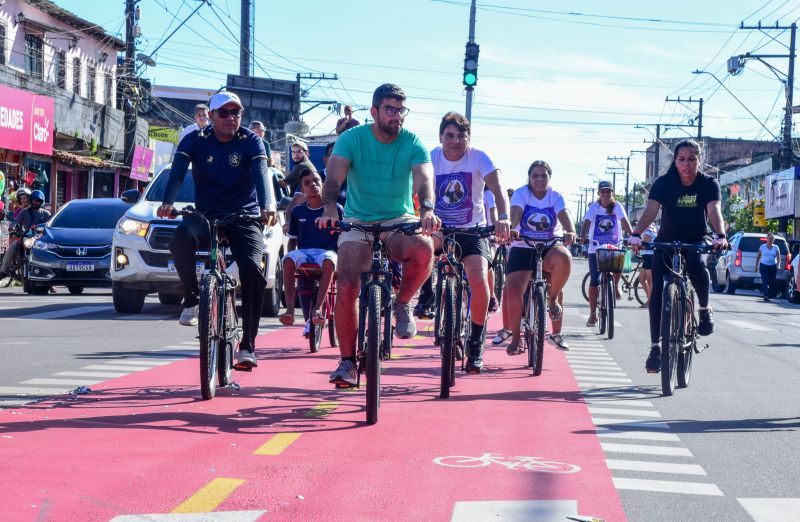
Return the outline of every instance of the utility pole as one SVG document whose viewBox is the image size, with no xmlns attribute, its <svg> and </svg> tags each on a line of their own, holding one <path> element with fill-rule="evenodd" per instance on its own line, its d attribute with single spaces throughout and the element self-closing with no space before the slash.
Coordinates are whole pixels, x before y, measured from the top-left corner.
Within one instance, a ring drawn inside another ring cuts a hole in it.
<svg viewBox="0 0 800 522">
<path fill-rule="evenodd" d="M 657 123 L 656 128 L 656 139 L 655 143 L 656 147 L 655 150 L 653 179 L 655 180 L 659 175 L 659 168 L 660 150 L 661 144 L 660 137 L 660 133 L 661 125 Z"/>
<path fill-rule="evenodd" d="M 249 77 L 254 76 L 254 36 L 253 25 L 255 12 L 255 7 L 254 0 L 241 0 L 240 48 L 240 70 L 239 75 L 243 77 Z"/>
<path fill-rule="evenodd" d="M 471 0 L 468 43 L 467 45 L 468 51 L 475 42 L 475 29 L 476 7 L 476 0 Z M 466 100 L 465 117 L 471 122 L 471 117 L 473 100 L 474 84 L 474 80 L 473 83 L 465 86 L 466 92 Z M 470 55 L 465 57 L 465 69 L 467 69 L 467 61 L 471 59 Z M 477 72 L 477 55 L 474 56 L 475 64 L 475 69 Z M 466 72 L 465 74 L 465 83 L 467 83 Z M 475 75 L 475 81 L 478 79 Z"/>
<path fill-rule="evenodd" d="M 122 82 L 124 120 L 124 140 L 123 144 L 124 150 L 124 165 L 131 167 L 137 124 L 137 111 L 138 101 L 134 95 L 134 83 L 137 79 L 135 75 L 135 64 L 134 64 L 136 49 L 135 41 L 137 28 L 135 17 L 135 11 L 136 3 L 140 0 L 126 0 L 125 6 L 126 28 L 126 49 L 123 69 Z"/>
<path fill-rule="evenodd" d="M 702 126 L 703 106 L 704 98 L 692 99 L 691 95 L 688 99 L 683 99 L 679 96 L 678 98 L 672 98 L 666 97 L 665 102 L 674 102 L 682 104 L 693 103 L 697 103 L 698 107 L 696 123 L 694 119 L 690 119 L 687 126 L 696 127 L 697 129 L 697 139 L 698 141 L 702 140 Z"/>
</svg>

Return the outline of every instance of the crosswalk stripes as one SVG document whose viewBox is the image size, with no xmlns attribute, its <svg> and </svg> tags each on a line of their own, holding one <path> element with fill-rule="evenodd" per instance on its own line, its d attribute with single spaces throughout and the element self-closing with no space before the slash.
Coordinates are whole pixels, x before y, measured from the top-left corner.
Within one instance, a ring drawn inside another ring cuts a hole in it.
<svg viewBox="0 0 800 522">
<path fill-rule="evenodd" d="M 715 484 L 708 482 L 707 475 L 701 465 L 691 461 L 694 457 L 655 408 L 648 395 L 642 394 L 596 338 L 583 339 L 579 336 L 587 330 L 574 328 L 577 338 L 570 338 L 571 349 L 566 356 L 590 413 L 615 486 L 619 491 L 628 490 L 670 494 L 723 496 L 722 492 Z"/>
</svg>

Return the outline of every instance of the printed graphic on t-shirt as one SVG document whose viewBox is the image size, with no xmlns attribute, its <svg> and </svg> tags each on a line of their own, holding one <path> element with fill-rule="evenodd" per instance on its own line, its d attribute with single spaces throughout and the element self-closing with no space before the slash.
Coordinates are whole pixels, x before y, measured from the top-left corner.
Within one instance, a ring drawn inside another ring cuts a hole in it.
<svg viewBox="0 0 800 522">
<path fill-rule="evenodd" d="M 688 195 L 688 194 L 680 197 L 677 201 L 677 207 L 682 208 L 695 208 L 697 205 L 697 194 Z"/>
<path fill-rule="evenodd" d="M 555 212 L 552 207 L 542 208 L 526 205 L 523 212 L 520 229 L 522 235 L 530 239 L 545 240 L 553 238 L 553 231 L 555 227 L 556 219 Z"/>
<path fill-rule="evenodd" d="M 618 242 L 617 214 L 605 214 L 603 215 L 597 215 L 596 218 L 593 236 L 594 240 L 601 244 L 609 243 L 614 244 Z"/>
<path fill-rule="evenodd" d="M 435 212 L 444 223 L 455 226 L 468 224 L 472 219 L 472 172 L 456 172 L 450 174 L 436 175 L 436 207 Z"/>
</svg>

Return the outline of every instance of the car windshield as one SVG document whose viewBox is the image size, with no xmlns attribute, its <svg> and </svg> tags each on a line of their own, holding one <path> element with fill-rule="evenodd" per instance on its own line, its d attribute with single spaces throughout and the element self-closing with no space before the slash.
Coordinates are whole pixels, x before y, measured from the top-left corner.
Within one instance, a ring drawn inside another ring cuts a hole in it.
<svg viewBox="0 0 800 522">
<path fill-rule="evenodd" d="M 113 229 L 128 207 L 124 205 L 74 205 L 66 205 L 54 218 L 51 226 L 55 228 L 105 229 Z"/>
<path fill-rule="evenodd" d="M 146 200 L 151 201 L 162 202 L 170 173 L 170 169 L 164 169 L 153 181 L 146 194 Z M 194 203 L 194 185 L 193 178 L 191 174 L 191 170 L 189 170 L 183 181 L 182 185 L 175 200 L 176 202 L 189 203 Z"/>
<path fill-rule="evenodd" d="M 766 244 L 766 236 L 762 237 L 743 237 L 740 242 L 739 249 L 745 252 L 757 252 L 761 244 Z M 788 253 L 788 248 L 787 244 L 783 239 L 775 238 L 774 244 L 778 246 L 781 253 L 784 255 Z"/>
</svg>

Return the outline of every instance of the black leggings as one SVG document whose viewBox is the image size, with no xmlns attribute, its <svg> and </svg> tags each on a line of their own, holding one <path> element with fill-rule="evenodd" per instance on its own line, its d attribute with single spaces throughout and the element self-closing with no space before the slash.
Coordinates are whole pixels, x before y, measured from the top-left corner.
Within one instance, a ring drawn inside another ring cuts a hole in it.
<svg viewBox="0 0 800 522">
<path fill-rule="evenodd" d="M 653 254 L 652 263 L 652 289 L 649 302 L 650 334 L 652 344 L 660 343 L 660 327 L 662 298 L 664 285 L 663 280 L 666 275 L 671 274 L 672 260 L 672 252 L 658 250 Z M 701 259 L 700 253 L 695 251 L 683 251 L 686 262 L 686 271 L 696 293 L 699 306 L 704 308 L 708 306 L 710 281 L 708 273 Z"/>
</svg>

